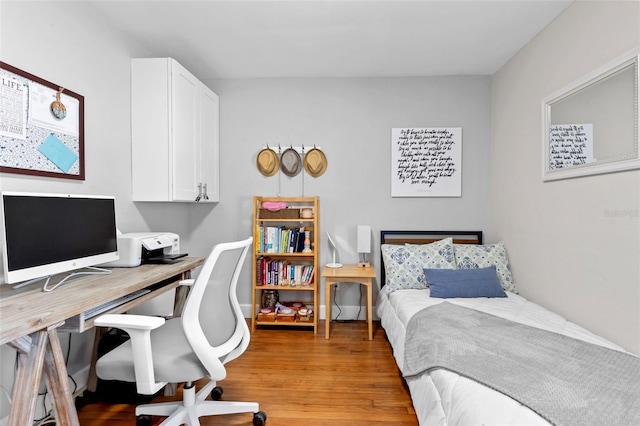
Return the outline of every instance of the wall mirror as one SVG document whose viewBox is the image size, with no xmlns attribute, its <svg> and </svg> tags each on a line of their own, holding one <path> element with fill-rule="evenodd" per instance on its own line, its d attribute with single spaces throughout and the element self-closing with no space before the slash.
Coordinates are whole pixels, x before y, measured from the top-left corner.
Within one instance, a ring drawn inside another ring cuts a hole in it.
<svg viewBox="0 0 640 426">
<path fill-rule="evenodd" d="M 638 88 L 639 48 L 628 53 L 553 94 L 543 100 L 544 141 L 543 146 L 543 180 L 547 181 L 634 169 L 640 168 L 640 161 L 638 145 Z"/>
</svg>

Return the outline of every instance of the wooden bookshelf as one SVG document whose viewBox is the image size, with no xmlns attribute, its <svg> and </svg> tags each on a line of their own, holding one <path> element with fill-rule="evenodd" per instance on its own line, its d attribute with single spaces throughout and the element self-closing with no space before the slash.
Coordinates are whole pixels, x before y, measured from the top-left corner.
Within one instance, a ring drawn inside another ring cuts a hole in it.
<svg viewBox="0 0 640 426">
<path fill-rule="evenodd" d="M 255 196 L 253 202 L 253 213 L 254 239 L 252 275 L 252 308 L 251 327 L 253 332 L 259 326 L 275 326 L 312 327 L 315 335 L 318 329 L 320 272 L 319 265 L 319 244 L 320 240 L 319 219 L 319 197 L 269 197 Z M 294 317 L 279 312 L 261 313 L 263 296 L 266 291 L 277 291 L 281 298 L 280 303 L 295 311 Z M 279 210 L 265 209 L 265 203 L 278 203 L 285 207 Z M 307 309 L 306 315 L 300 315 L 300 308 Z M 309 239 L 306 247 L 304 240 L 308 233 Z M 302 306 L 297 305 L 292 302 L 300 302 Z"/>
</svg>

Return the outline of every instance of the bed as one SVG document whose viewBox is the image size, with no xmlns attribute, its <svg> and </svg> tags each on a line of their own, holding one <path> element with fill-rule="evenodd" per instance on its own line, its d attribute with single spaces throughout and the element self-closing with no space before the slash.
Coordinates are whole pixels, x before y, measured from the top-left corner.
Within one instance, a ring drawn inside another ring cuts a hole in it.
<svg viewBox="0 0 640 426">
<path fill-rule="evenodd" d="M 520 296 L 512 276 L 504 243 L 484 244 L 482 231 L 381 231 L 381 287 L 376 308 L 398 367 L 407 384 L 420 425 L 640 425 L 640 359 L 607 340 Z"/>
</svg>

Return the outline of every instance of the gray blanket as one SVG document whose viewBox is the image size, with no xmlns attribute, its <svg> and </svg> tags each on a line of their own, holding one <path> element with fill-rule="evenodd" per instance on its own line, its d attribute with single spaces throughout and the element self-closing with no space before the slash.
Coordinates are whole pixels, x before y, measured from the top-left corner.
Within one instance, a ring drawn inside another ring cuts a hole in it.
<svg viewBox="0 0 640 426">
<path fill-rule="evenodd" d="M 439 368 L 448 370 L 477 381 L 510 397 L 533 410 L 552 424 L 560 426 L 613 425 L 627 426 L 640 425 L 640 358 L 562 335 L 517 323 L 471 309 L 444 302 L 420 311 L 410 321 L 407 328 L 403 374 L 406 378 Z"/>
</svg>

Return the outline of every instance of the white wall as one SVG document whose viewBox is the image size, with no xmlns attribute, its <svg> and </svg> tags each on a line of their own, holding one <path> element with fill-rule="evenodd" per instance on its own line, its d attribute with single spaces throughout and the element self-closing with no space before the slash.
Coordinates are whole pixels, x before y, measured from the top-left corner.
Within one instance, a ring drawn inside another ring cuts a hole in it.
<svg viewBox="0 0 640 426">
<path fill-rule="evenodd" d="M 373 263 L 379 268 L 380 260 L 376 247 L 380 229 L 482 229 L 491 237 L 489 197 L 490 79 L 484 75 L 434 78 L 247 80 L 218 80 L 206 82 L 221 98 L 221 204 L 214 210 L 192 209 L 190 218 L 193 246 L 198 244 L 196 235 L 200 232 L 219 232 L 217 237 L 224 239 L 251 233 L 252 195 L 288 196 L 319 195 L 321 208 L 321 264 L 328 262 L 330 255 L 325 233 L 330 232 L 338 242 L 342 263 L 357 263 L 355 248 L 357 224 L 371 225 L 374 233 Z M 390 194 L 391 170 L 391 127 L 463 127 L 463 185 L 461 198 L 392 198 Z M 318 179 L 301 174 L 293 178 L 283 176 L 263 177 L 256 168 L 256 155 L 265 144 L 285 149 L 288 145 L 323 148 L 328 160 L 327 172 Z M 250 302 L 250 276 L 247 268 L 244 281 L 239 284 L 242 303 Z M 357 286 L 341 287 L 341 292 L 358 293 Z M 357 300 L 347 294 L 344 302 L 358 306 Z"/>
<path fill-rule="evenodd" d="M 492 85 L 492 226 L 496 239 L 504 239 L 509 247 L 514 276 L 521 294 L 608 338 L 640 355 L 640 170 L 550 182 L 542 182 L 542 99 L 552 93 L 640 44 L 640 2 L 597 2 L 576 2 L 494 75 Z"/>
</svg>

